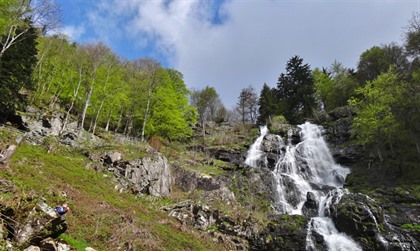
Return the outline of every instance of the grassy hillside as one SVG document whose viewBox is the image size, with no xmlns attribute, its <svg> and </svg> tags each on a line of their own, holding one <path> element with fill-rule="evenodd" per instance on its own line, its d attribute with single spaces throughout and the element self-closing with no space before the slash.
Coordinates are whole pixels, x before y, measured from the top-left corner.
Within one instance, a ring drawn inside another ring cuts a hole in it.
<svg viewBox="0 0 420 251">
<path fill-rule="evenodd" d="M 139 197 L 126 193 L 119 193 L 114 189 L 115 183 L 112 173 L 98 172 L 91 167 L 99 163 L 94 163 L 83 154 L 84 150 L 72 148 L 55 143 L 51 140 L 44 145 L 33 145 L 23 141 L 18 147 L 8 165 L 3 165 L 0 170 L 0 179 L 10 181 L 15 185 L 15 189 L 6 193 L 0 197 L 0 204 L 3 208 L 10 207 L 14 209 L 16 214 L 26 214 L 28 208 L 37 203 L 43 197 L 48 205 L 53 207 L 63 201 L 67 201 L 72 211 L 66 215 L 69 227 L 65 235 L 60 236 L 79 250 L 87 246 L 91 246 L 98 250 L 116 250 L 121 247 L 124 251 L 132 246 L 138 250 L 223 250 L 224 248 L 209 238 L 190 228 L 181 225 L 174 219 L 158 209 L 162 205 L 173 202 L 168 199 L 158 199 L 154 197 Z M 4 146 L 13 142 L 21 134 L 0 128 L 0 143 Z M 112 146 L 126 152 L 130 148 L 121 146 Z M 135 154 L 135 148 L 131 148 L 131 154 Z M 137 152 L 138 156 L 144 155 L 144 152 Z"/>
</svg>

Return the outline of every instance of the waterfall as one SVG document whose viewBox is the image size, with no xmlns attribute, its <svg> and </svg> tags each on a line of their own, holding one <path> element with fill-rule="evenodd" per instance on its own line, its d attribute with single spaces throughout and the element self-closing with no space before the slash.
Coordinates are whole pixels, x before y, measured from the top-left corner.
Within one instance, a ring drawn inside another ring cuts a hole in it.
<svg viewBox="0 0 420 251">
<path fill-rule="evenodd" d="M 295 145 L 291 142 L 292 131 L 288 132 L 288 142 L 284 154 L 282 154 L 273 171 L 276 184 L 277 201 L 275 201 L 273 206 L 276 211 L 283 214 L 289 214 L 310 215 L 311 219 L 308 224 L 307 241 L 306 250 L 318 250 L 313 242 L 312 234 L 315 232 L 323 236 L 326 247 L 331 251 L 348 250 L 356 251 L 362 250 L 360 246 L 345 234 L 338 232 L 330 218 L 330 206 L 339 202 L 342 196 L 346 191 L 342 189 L 346 176 L 350 173 L 349 169 L 336 164 L 322 135 L 323 131 L 322 127 L 306 122 L 305 124 L 299 125 L 301 142 Z M 265 134 L 269 132 L 264 131 L 264 136 L 260 136 L 251 147 L 248 153 L 246 164 L 250 165 L 255 167 L 264 155 L 261 151 L 260 147 Z M 260 134 L 263 135 L 263 129 Z"/>
<path fill-rule="evenodd" d="M 253 167 L 258 167 L 259 163 L 259 162 L 264 153 L 261 149 L 261 145 L 264 138 L 267 134 L 268 130 L 267 126 L 264 126 L 260 127 L 260 135 L 252 145 L 247 153 L 247 158 L 246 156 L 245 164 L 246 164 Z M 266 162 L 266 159 L 262 161 Z"/>
</svg>

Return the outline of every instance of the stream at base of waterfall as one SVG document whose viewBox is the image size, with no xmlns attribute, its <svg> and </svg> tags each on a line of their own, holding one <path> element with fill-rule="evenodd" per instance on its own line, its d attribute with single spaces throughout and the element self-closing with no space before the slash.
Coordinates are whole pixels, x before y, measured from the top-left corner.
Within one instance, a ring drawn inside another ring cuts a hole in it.
<svg viewBox="0 0 420 251">
<path fill-rule="evenodd" d="M 280 136 L 276 136 L 283 147 L 278 150 L 279 158 L 272 173 L 275 178 L 277 199 L 273 204 L 273 208 L 280 214 L 290 214 L 309 215 L 311 218 L 308 224 L 306 243 L 306 250 L 318 250 L 315 245 L 312 238 L 314 234 L 322 235 L 326 246 L 331 251 L 357 251 L 362 249 L 357 243 L 348 236 L 338 231 L 330 217 L 330 206 L 339 202 L 343 194 L 348 193 L 343 187 L 346 176 L 350 173 L 349 169 L 336 164 L 322 135 L 322 127 L 306 122 L 305 124 L 299 125 L 301 141 L 294 146 L 291 141 L 291 133 L 290 129 L 287 137 L 288 141 L 286 144 Z M 265 125 L 260 131 L 260 135 L 255 142 L 249 149 L 245 163 L 257 169 L 267 162 L 264 158 L 264 153 L 261 149 L 261 145 L 265 136 L 269 133 Z M 308 202 L 313 203 L 308 207 Z"/>
</svg>

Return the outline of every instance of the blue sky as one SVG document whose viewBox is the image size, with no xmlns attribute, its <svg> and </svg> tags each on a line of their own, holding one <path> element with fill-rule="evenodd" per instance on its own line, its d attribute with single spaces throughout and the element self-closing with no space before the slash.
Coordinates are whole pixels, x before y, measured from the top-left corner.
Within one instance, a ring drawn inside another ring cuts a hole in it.
<svg viewBox="0 0 420 251">
<path fill-rule="evenodd" d="M 207 85 L 215 87 L 227 108 L 231 108 L 235 105 L 241 89 L 252 85 L 259 94 L 264 82 L 274 87 L 280 73 L 284 72 L 286 61 L 295 55 L 299 55 L 312 67 L 328 67 L 336 60 L 348 67 L 355 68 L 361 53 L 375 45 L 387 44 L 394 42 L 401 44 L 404 29 L 414 12 L 418 12 L 420 8 L 420 0 L 213 0 L 99 0 L 95 1 L 77 0 L 55 0 L 62 8 L 63 32 L 79 43 L 102 41 L 120 56 L 126 58 L 152 57 L 158 59 L 164 66 L 174 68 L 183 73 L 185 82 L 189 88 L 201 89 Z"/>
</svg>

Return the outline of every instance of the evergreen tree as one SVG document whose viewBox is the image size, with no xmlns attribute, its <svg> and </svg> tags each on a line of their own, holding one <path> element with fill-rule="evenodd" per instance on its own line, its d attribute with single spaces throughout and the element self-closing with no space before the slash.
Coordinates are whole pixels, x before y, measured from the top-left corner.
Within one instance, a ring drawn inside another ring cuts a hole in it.
<svg viewBox="0 0 420 251">
<path fill-rule="evenodd" d="M 267 124 L 271 121 L 272 117 L 276 114 L 277 110 L 276 104 L 275 89 L 270 88 L 265 82 L 260 93 L 260 95 L 258 101 L 259 108 L 258 111 L 259 114 L 257 122 L 259 124 Z"/>
<path fill-rule="evenodd" d="M 36 63 L 36 43 L 37 31 L 32 27 L 25 33 L 24 33 L 22 38 L 19 42 L 14 44 L 6 51 L 4 53 L 0 63 L 0 116 L 4 119 L 10 114 L 14 112 L 18 109 L 22 109 L 26 103 L 27 99 L 27 91 L 34 89 L 34 85 L 31 76 Z"/>
<path fill-rule="evenodd" d="M 281 73 L 277 85 L 276 94 L 279 104 L 279 113 L 284 115 L 287 120 L 293 124 L 302 123 L 304 119 L 310 117 L 313 109 L 316 105 L 315 96 L 314 82 L 309 64 L 303 64 L 303 59 L 298 56 L 294 56 L 287 62 L 286 73 Z"/>
</svg>

